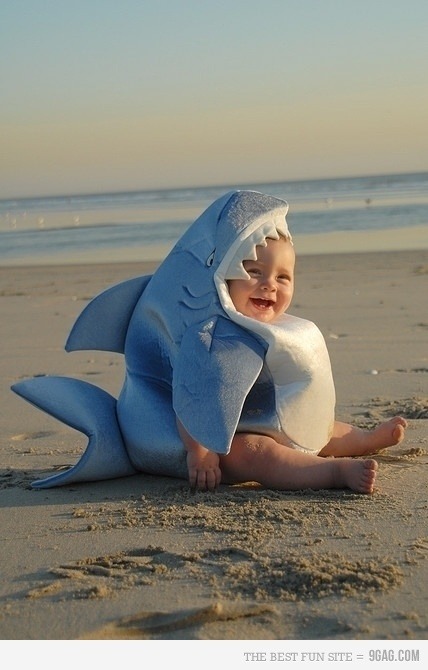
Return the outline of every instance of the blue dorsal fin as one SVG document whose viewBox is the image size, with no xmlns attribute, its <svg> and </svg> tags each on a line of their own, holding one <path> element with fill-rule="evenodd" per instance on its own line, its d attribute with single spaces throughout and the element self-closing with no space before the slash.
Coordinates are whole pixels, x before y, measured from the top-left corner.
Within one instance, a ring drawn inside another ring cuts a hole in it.
<svg viewBox="0 0 428 670">
<path fill-rule="evenodd" d="M 124 346 L 129 323 L 137 302 L 143 293 L 152 275 L 147 275 L 128 280 L 115 285 L 102 292 L 87 305 L 76 321 L 67 340 L 65 347 L 66 351 L 91 350 L 111 351 L 118 353 L 124 353 Z"/>
</svg>

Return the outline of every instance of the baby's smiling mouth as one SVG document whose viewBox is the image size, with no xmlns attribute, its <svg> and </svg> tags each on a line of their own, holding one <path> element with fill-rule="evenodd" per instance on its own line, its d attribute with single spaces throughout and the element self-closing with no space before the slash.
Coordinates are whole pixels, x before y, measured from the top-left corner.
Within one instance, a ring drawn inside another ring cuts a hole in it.
<svg viewBox="0 0 428 670">
<path fill-rule="evenodd" d="M 269 308 L 273 306 L 275 304 L 274 301 L 265 299 L 257 298 L 251 298 L 252 303 L 256 308 L 264 310 Z"/>
</svg>

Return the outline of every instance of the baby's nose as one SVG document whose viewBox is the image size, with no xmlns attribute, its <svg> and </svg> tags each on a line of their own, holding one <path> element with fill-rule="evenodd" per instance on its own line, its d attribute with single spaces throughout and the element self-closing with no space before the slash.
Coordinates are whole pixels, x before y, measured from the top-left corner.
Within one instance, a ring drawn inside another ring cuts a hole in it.
<svg viewBox="0 0 428 670">
<path fill-rule="evenodd" d="M 265 290 L 274 290 L 275 288 L 275 282 L 273 278 L 269 277 L 265 277 L 263 280 L 262 284 L 262 288 Z"/>
</svg>

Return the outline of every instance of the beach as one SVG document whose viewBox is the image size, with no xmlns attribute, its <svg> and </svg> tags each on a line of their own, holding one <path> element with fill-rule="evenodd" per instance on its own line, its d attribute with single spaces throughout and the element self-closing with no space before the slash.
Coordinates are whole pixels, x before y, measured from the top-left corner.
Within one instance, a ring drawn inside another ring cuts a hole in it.
<svg viewBox="0 0 428 670">
<path fill-rule="evenodd" d="M 315 321 L 325 336 L 331 359 L 337 394 L 337 418 L 366 428 L 399 413 L 410 423 L 403 443 L 375 455 L 379 468 L 376 490 L 371 497 L 344 490 L 281 492 L 264 490 L 254 482 L 239 486 L 221 486 L 217 493 L 191 493 L 185 481 L 139 474 L 120 479 L 41 490 L 30 489 L 31 482 L 76 462 L 86 446 L 86 437 L 31 406 L 9 390 L 13 382 L 38 375 L 62 375 L 90 381 L 117 397 L 123 383 L 123 356 L 107 352 L 64 352 L 64 342 L 77 316 L 92 297 L 117 282 L 154 271 L 160 260 L 26 265 L 0 267 L 1 341 L 0 437 L 1 589 L 0 639 L 9 640 L 379 640 L 424 641 L 428 639 L 427 605 L 428 589 L 427 467 L 428 461 L 428 314 L 427 309 L 428 247 L 419 237 L 412 250 L 403 231 L 390 250 L 384 236 L 361 238 L 353 253 L 330 242 L 322 247 L 296 244 L 298 257 L 295 294 L 290 313 Z"/>
</svg>

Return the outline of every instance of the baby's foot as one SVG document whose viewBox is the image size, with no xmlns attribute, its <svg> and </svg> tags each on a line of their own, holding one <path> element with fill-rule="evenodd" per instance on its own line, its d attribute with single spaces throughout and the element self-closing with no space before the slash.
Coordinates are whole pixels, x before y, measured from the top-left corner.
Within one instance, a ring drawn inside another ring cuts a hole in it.
<svg viewBox="0 0 428 670">
<path fill-rule="evenodd" d="M 376 461 L 372 459 L 361 460 L 357 460 L 345 458 L 346 459 L 335 459 L 335 464 L 337 465 L 339 476 L 336 484 L 338 488 L 347 487 L 358 493 L 372 494 L 374 490 L 374 486 L 377 474 L 378 465 Z"/>
<path fill-rule="evenodd" d="M 384 448 L 396 445 L 403 440 L 406 428 L 408 424 L 406 420 L 402 417 L 398 416 L 382 423 L 372 431 L 366 433 L 364 441 L 364 449 L 359 455 L 365 455 L 375 453 Z"/>
</svg>

